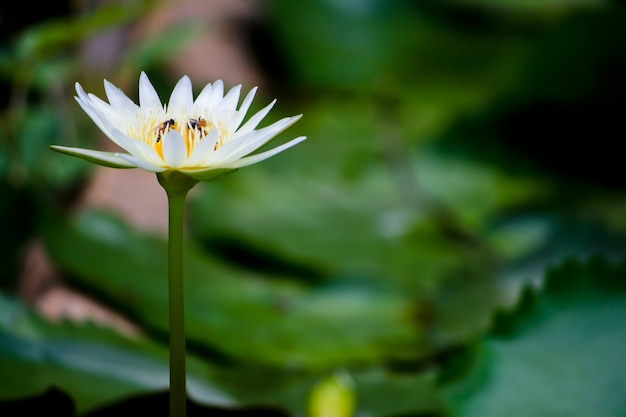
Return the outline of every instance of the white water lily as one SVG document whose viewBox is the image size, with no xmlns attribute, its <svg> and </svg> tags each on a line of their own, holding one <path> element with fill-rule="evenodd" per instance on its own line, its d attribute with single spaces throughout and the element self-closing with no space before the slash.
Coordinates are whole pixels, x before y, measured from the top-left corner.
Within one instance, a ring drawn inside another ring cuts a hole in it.
<svg viewBox="0 0 626 417">
<path fill-rule="evenodd" d="M 81 158 L 100 165 L 117 168 L 138 168 L 157 173 L 177 171 L 198 181 L 207 181 L 223 173 L 262 161 L 306 139 L 303 135 L 267 151 L 255 154 L 251 154 L 298 120 L 301 116 L 286 117 L 268 126 L 256 129 L 275 104 L 274 100 L 243 123 L 258 87 L 251 89 L 237 109 L 242 85 L 237 85 L 224 94 L 224 86 L 221 80 L 206 85 L 194 101 L 191 80 L 184 75 L 173 88 L 168 104 L 163 104 L 146 74 L 142 71 L 139 82 L 139 106 L 113 84 L 105 80 L 104 85 L 108 103 L 92 94 L 87 94 L 80 85 L 76 82 L 77 102 L 104 134 L 126 152 L 109 152 L 55 145 L 51 146 L 53 150 Z"/>
</svg>

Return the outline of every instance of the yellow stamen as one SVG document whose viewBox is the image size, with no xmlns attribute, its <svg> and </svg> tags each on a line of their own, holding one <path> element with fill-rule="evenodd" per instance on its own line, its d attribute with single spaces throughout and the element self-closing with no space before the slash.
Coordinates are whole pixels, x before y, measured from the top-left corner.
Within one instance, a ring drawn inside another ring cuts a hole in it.
<svg viewBox="0 0 626 417">
<path fill-rule="evenodd" d="M 185 142 L 187 149 L 187 157 L 191 155 L 198 143 L 208 137 L 214 129 L 219 129 L 219 137 L 215 145 L 214 150 L 216 150 L 222 146 L 227 136 L 226 129 L 219 127 L 213 122 L 201 117 L 176 117 L 161 114 L 157 115 L 149 115 L 139 129 L 135 126 L 131 126 L 128 132 L 128 135 L 143 141 L 153 147 L 160 157 L 164 159 L 163 148 L 163 140 L 167 133 L 174 129 L 178 131 L 182 136 Z"/>
</svg>

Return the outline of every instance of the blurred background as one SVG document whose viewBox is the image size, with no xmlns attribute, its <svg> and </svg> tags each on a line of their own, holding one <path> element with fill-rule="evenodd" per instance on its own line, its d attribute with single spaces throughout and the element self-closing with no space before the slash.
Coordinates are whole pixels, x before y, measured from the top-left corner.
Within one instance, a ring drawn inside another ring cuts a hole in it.
<svg viewBox="0 0 626 417">
<path fill-rule="evenodd" d="M 260 164 L 195 188 L 187 204 L 186 264 L 189 397 L 200 405 L 230 409 L 263 407 L 292 416 L 330 417 L 310 402 L 327 402 L 334 412 L 354 402 L 342 416 L 624 415 L 626 396 L 624 252 L 626 241 L 626 179 L 620 143 L 625 138 L 626 82 L 626 7 L 623 2 L 604 0 L 300 0 L 296 2 L 272 0 L 79 1 L 3 4 L 0 10 L 0 402 L 7 405 L 57 389 L 71 401 L 73 414 L 92 416 L 126 400 L 167 390 L 166 197 L 152 173 L 104 168 L 50 151 L 49 144 L 114 150 L 74 100 L 74 83 L 104 99 L 103 78 L 112 82 L 137 101 L 139 73 L 145 70 L 164 102 L 182 75 L 191 77 L 196 95 L 205 84 L 222 78 L 227 88 L 242 84 L 244 91 L 260 86 L 250 115 L 277 97 L 278 101 L 265 123 L 302 113 L 304 118 L 277 138 L 278 143 L 305 134 L 309 140 Z M 339 373 L 353 382 L 332 384 L 328 398 L 312 395 L 316 387 Z"/>
</svg>

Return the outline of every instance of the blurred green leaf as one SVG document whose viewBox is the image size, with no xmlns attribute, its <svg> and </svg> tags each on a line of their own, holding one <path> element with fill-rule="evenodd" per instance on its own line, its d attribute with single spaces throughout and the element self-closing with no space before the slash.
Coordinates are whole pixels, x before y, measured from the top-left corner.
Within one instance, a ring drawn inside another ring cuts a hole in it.
<svg viewBox="0 0 626 417">
<path fill-rule="evenodd" d="M 168 382 L 167 347 L 145 338 L 129 338 L 111 330 L 88 322 L 81 325 L 66 322 L 54 324 L 42 319 L 18 301 L 1 294 L 0 299 L 0 370 L 4 378 L 0 388 L 0 401 L 22 399 L 36 396 L 52 388 L 60 389 L 71 397 L 79 415 L 96 411 L 125 399 L 167 390 Z M 188 359 L 188 386 L 190 398 L 200 404 L 231 409 L 259 406 L 264 407 L 273 406 L 301 417 L 305 417 L 312 389 L 325 373 L 296 372 L 231 363 L 224 366 L 190 355 Z M 359 368 L 351 372 L 359 398 L 356 407 L 358 416 L 377 414 L 415 412 L 431 412 L 440 408 L 441 404 L 434 390 L 434 374 L 430 371 L 416 374 L 396 373 L 376 366 Z"/>
<path fill-rule="evenodd" d="M 141 40 L 129 51 L 124 58 L 124 66 L 135 69 L 139 69 L 146 72 L 151 75 L 151 81 L 156 83 L 155 75 L 157 75 L 161 66 L 171 60 L 172 52 L 183 48 L 201 34 L 202 25 L 197 22 L 184 22 L 183 24 L 175 25 L 169 28 L 165 28 L 158 33 Z"/>
<path fill-rule="evenodd" d="M 63 123 L 59 109 L 61 104 L 55 108 L 47 106 L 36 107 L 32 106 L 27 108 L 23 118 L 23 122 L 16 132 L 17 158 L 12 163 L 14 170 L 13 175 L 16 175 L 36 187 L 42 184 L 58 186 L 65 185 L 84 175 L 89 168 L 85 164 L 67 158 L 62 160 L 52 153 L 49 146 L 59 141 L 59 138 L 67 137 L 70 131 Z"/>
<path fill-rule="evenodd" d="M 265 274 L 234 267 L 201 251 L 191 240 L 185 250 L 187 334 L 190 341 L 241 361 L 270 365 L 288 369 L 321 369 L 347 363 L 377 363 L 393 357 L 414 357 L 422 355 L 418 324 L 412 318 L 412 303 L 401 294 L 388 288 L 371 287 L 364 283 L 346 283 L 310 288 L 286 276 Z M 144 236 L 134 232 L 121 222 L 101 214 L 91 213 L 80 218 L 78 223 L 67 224 L 55 219 L 47 222 L 45 229 L 46 245 L 55 264 L 68 273 L 73 282 L 95 293 L 97 297 L 106 301 L 159 334 L 167 333 L 167 271 L 166 240 L 160 236 Z"/>
<path fill-rule="evenodd" d="M 128 22 L 144 14 L 155 2 L 151 0 L 143 0 L 132 4 L 116 5 L 110 5 L 98 8 L 92 13 L 76 18 L 72 18 L 52 20 L 47 20 L 36 26 L 31 27 L 22 34 L 16 46 L 17 56 L 22 59 L 30 59 L 50 56 L 69 46 L 73 46 L 83 41 L 86 37 L 115 25 Z"/>
<path fill-rule="evenodd" d="M 342 368 L 354 382 L 355 408 L 355 416 L 360 417 L 375 415 L 385 416 L 419 414 L 438 414 L 442 409 L 442 403 L 435 389 L 436 373 L 432 369 L 414 373 L 399 371 L 393 371 L 377 366 L 359 366 L 354 369 Z M 232 391 L 244 404 L 277 406 L 290 412 L 295 417 L 310 416 L 309 407 L 312 393 L 317 385 L 336 370 L 314 373 L 286 373 L 276 369 L 267 368 L 258 370 L 253 367 L 245 367 L 240 374 L 228 376 L 224 372 L 224 377 Z"/>
<path fill-rule="evenodd" d="M 169 384 L 169 370 L 167 360 L 167 349 L 144 339 L 130 339 L 111 330 L 89 323 L 80 326 L 69 323 L 53 324 L 44 320 L 19 302 L 0 293 L 0 369 L 3 379 L 0 389 L 0 400 L 23 398 L 37 395 L 53 387 L 70 393 L 79 415 L 127 396 L 167 389 Z M 230 397 L 207 381 L 198 379 L 191 371 L 189 383 L 190 395 L 203 402 L 222 405 L 233 405 Z"/>
<path fill-rule="evenodd" d="M 517 76 L 509 86 L 507 92 L 491 103 L 459 115 L 453 124 L 436 138 L 438 146 L 464 155 L 484 164 L 497 166 L 513 175 L 528 178 L 537 178 L 555 183 L 554 191 L 564 203 L 572 205 L 587 204 L 603 197 L 590 193 L 590 188 L 623 190 L 625 181 L 619 169 L 621 157 L 615 137 L 623 134 L 624 129 L 620 121 L 626 87 L 621 74 L 626 70 L 626 45 L 619 41 L 626 33 L 623 22 L 626 17 L 626 8 L 615 2 L 572 15 L 541 29 L 526 34 L 524 59 L 517 63 Z"/>
<path fill-rule="evenodd" d="M 288 72 L 296 83 L 333 90 L 363 92 L 378 92 L 391 97 L 402 96 L 407 89 L 413 92 L 434 87 L 440 90 L 470 89 L 483 95 L 489 95 L 514 73 L 515 63 L 520 57 L 520 37 L 514 34 L 503 32 L 496 36 L 487 36 L 483 30 L 473 30 L 472 25 L 460 25 L 454 14 L 455 8 L 449 6 L 450 20 L 441 19 L 431 9 L 439 9 L 430 2 L 411 3 L 396 1 L 371 0 L 356 2 L 306 0 L 296 3 L 270 2 L 271 30 Z M 454 93 L 446 96 L 454 99 Z"/>
<path fill-rule="evenodd" d="M 551 17 L 555 15 L 559 18 L 562 14 L 575 11 L 593 9 L 599 6 L 605 5 L 610 2 L 606 0 L 447 0 L 446 2 L 452 5 L 459 6 L 465 6 L 469 8 L 485 9 L 492 12 L 521 16 L 534 15 L 538 16 Z"/>
<path fill-rule="evenodd" d="M 240 249 L 309 267 L 324 277 L 357 274 L 418 296 L 447 278 L 461 275 L 465 277 L 491 275 L 485 269 L 489 263 L 498 259 L 500 255 L 481 245 L 479 236 L 494 216 L 512 207 L 547 193 L 549 189 L 539 181 L 529 181 L 457 156 L 452 156 L 423 147 L 416 153 L 399 145 L 400 166 L 386 163 L 377 152 L 386 145 L 383 138 L 378 146 L 373 133 L 364 133 L 366 121 L 358 122 L 352 129 L 335 121 L 320 119 L 311 111 L 312 138 L 288 159 L 272 161 L 249 172 L 231 176 L 198 190 L 189 206 L 191 234 L 219 253 L 223 242 L 234 241 Z M 324 160 L 324 169 L 314 168 L 310 162 Z M 215 216 L 208 213 L 228 213 Z M 351 142 L 354 152 L 349 153 Z"/>
<path fill-rule="evenodd" d="M 443 390 L 448 400 L 450 416 L 500 416 L 557 415 L 580 416 L 600 415 L 605 416 L 622 416 L 626 405 L 626 397 L 620 387 L 624 385 L 625 368 L 623 358 L 626 333 L 622 322 L 626 314 L 626 263 L 614 265 L 601 258 L 595 258 L 587 262 L 567 261 L 549 271 L 542 289 L 527 291 L 515 310 L 498 316 L 488 337 L 477 343 L 474 354 L 461 358 L 449 368 Z"/>
<path fill-rule="evenodd" d="M 19 276 L 22 265 L 20 257 L 28 241 L 36 232 L 33 222 L 36 215 L 35 205 L 29 192 L 17 189 L 4 181 L 0 177 L 0 219 L 4 219 L 2 226 L 2 232 L 3 238 L 0 242 L 0 289 L 7 291 L 14 291 L 19 285 Z"/>
</svg>

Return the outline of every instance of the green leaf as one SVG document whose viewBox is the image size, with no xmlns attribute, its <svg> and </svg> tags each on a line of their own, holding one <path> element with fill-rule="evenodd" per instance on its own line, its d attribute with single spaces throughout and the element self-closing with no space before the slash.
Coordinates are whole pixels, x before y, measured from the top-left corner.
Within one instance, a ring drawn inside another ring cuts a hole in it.
<svg viewBox="0 0 626 417">
<path fill-rule="evenodd" d="M 143 338 L 129 338 L 106 328 L 90 323 L 79 325 L 66 322 L 58 324 L 50 323 L 31 311 L 20 302 L 0 294 L 0 372 L 4 379 L 0 387 L 0 400 L 15 399 L 35 396 L 54 386 L 70 394 L 79 414 L 101 407 L 120 398 L 168 389 L 169 375 L 167 348 Z M 207 368 L 203 365 L 190 370 L 189 388 L 191 397 L 201 402 L 225 406 L 230 406 L 234 403 L 230 396 L 212 385 L 208 380 L 199 378 L 194 370 Z M 197 361 L 190 361 L 195 365 Z"/>
<path fill-rule="evenodd" d="M 418 324 L 413 320 L 411 300 L 390 288 L 345 280 L 312 288 L 284 275 L 272 275 L 237 268 L 203 252 L 191 240 L 185 245 L 185 274 L 187 337 L 199 349 L 212 349 L 235 360 L 288 369 L 323 369 L 348 363 L 378 363 L 391 358 L 415 358 L 424 355 Z M 167 243 L 163 236 L 144 236 L 133 232 L 122 222 L 99 213 L 90 213 L 78 219 L 78 223 L 68 224 L 52 217 L 45 227 L 46 245 L 54 263 L 66 273 L 72 281 L 158 334 L 167 333 Z"/>
<path fill-rule="evenodd" d="M 586 416 L 622 416 L 626 406 L 626 395 L 623 390 L 626 365 L 624 360 L 626 303 L 626 263 L 613 265 L 599 257 L 583 263 L 574 261 L 565 262 L 548 272 L 544 287 L 540 290 L 528 290 L 515 310 L 498 316 L 490 333 L 484 340 L 477 342 L 473 353 L 467 359 L 459 358 L 454 368 L 450 366 L 442 391 L 448 401 L 449 415 L 462 417 L 481 416 Z"/>
<path fill-rule="evenodd" d="M 555 15 L 558 16 L 579 9 L 584 9 L 592 7 L 596 7 L 609 3 L 605 0 L 577 0 L 573 1 L 563 0 L 465 0 L 463 3 L 465 7 L 470 8 L 484 9 L 494 13 L 499 13 L 528 18 L 533 15 L 548 17 Z"/>
<path fill-rule="evenodd" d="M 168 382 L 167 347 L 146 338 L 130 338 L 89 322 L 79 325 L 67 322 L 52 324 L 34 313 L 20 302 L 0 294 L 0 370 L 4 378 L 0 388 L 0 401 L 32 398 L 54 387 L 68 394 L 72 399 L 79 415 L 103 408 L 128 398 L 149 395 L 167 390 Z M 263 368 L 230 362 L 226 367 L 196 356 L 188 355 L 188 386 L 190 398 L 199 404 L 231 409 L 254 406 L 274 406 L 298 416 L 306 416 L 312 391 L 317 383 L 326 376 L 326 372 L 311 373 L 287 371 L 275 368 Z M 393 372 L 377 366 L 361 367 L 349 372 L 355 384 L 356 407 L 358 414 L 374 414 L 424 412 L 436 412 L 442 405 L 434 391 L 435 374 L 430 371 L 419 373 Z"/>
<path fill-rule="evenodd" d="M 259 167 L 254 174 L 233 176 L 198 190 L 189 206 L 189 216 L 194 228 L 189 229 L 194 238 L 206 244 L 208 249 L 236 262 L 237 255 L 230 255 L 224 249 L 229 241 L 246 251 L 304 266 L 323 276 L 332 277 L 354 274 L 419 295 L 453 271 L 468 265 L 481 262 L 479 254 L 463 251 L 458 244 L 440 233 L 441 225 L 420 207 L 413 207 L 399 196 L 397 190 L 389 186 L 389 176 L 381 166 L 373 166 L 368 173 L 357 179 L 342 181 L 339 177 L 332 183 L 316 176 L 306 178 L 295 173 L 278 181 L 272 172 Z M 228 213 L 228 215 L 207 215 L 207 213 Z"/>
<path fill-rule="evenodd" d="M 117 24 L 121 24 L 148 12 L 152 6 L 149 1 L 141 1 L 131 5 L 111 5 L 100 8 L 88 15 L 84 15 L 79 18 L 67 18 L 47 19 L 40 23 L 31 27 L 22 33 L 16 44 L 16 48 L 20 59 L 24 59 L 24 63 L 60 52 L 65 48 L 79 43 L 86 37 Z"/>
</svg>

